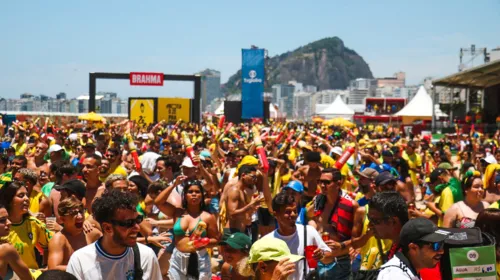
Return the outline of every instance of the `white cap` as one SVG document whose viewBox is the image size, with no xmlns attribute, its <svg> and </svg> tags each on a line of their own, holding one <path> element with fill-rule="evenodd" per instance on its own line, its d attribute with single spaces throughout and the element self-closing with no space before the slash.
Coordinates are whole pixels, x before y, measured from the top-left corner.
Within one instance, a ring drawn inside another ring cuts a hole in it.
<svg viewBox="0 0 500 280">
<path fill-rule="evenodd" d="M 181 165 L 181 167 L 192 168 L 196 167 L 193 165 L 192 161 L 189 157 L 185 157 Z"/>
<path fill-rule="evenodd" d="M 95 151 L 94 153 L 102 158 L 103 157 L 101 153 L 99 151 Z"/>
<path fill-rule="evenodd" d="M 485 157 L 486 158 L 481 159 L 490 164 L 497 164 L 497 160 L 495 158 L 492 154 L 490 154 Z"/>
<path fill-rule="evenodd" d="M 336 146 L 332 148 L 331 152 L 341 156 L 343 151 L 341 147 L 337 146 Z"/>
<path fill-rule="evenodd" d="M 149 139 L 149 136 L 146 134 L 142 134 L 141 137 L 142 139 L 147 140 Z"/>
<path fill-rule="evenodd" d="M 78 135 L 75 133 L 71 133 L 68 137 L 70 141 L 77 141 L 78 139 Z"/>
<path fill-rule="evenodd" d="M 52 145 L 48 150 L 48 152 L 49 154 L 53 152 L 57 152 L 63 150 L 63 149 L 60 145 L 56 144 Z"/>
</svg>

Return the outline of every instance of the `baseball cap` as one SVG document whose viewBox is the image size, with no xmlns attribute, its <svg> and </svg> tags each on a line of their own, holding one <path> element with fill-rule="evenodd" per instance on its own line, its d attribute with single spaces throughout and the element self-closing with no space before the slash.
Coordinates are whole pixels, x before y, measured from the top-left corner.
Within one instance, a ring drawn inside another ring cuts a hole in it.
<svg viewBox="0 0 500 280">
<path fill-rule="evenodd" d="M 74 193 L 79 197 L 85 197 L 86 193 L 86 191 L 85 184 L 81 181 L 77 179 L 73 179 L 68 181 L 61 185 L 57 185 L 54 187 L 56 190 L 60 190 L 65 189 L 70 191 Z"/>
<path fill-rule="evenodd" d="M 375 179 L 375 184 L 378 186 L 386 184 L 392 181 L 392 182 L 396 182 L 396 178 L 390 173 L 388 172 L 381 172 Z"/>
<path fill-rule="evenodd" d="M 492 154 L 490 154 L 484 158 L 481 159 L 481 161 L 483 161 L 489 164 L 497 164 L 497 160 L 495 158 Z"/>
<path fill-rule="evenodd" d="M 442 162 L 444 163 L 440 163 L 438 166 L 438 168 L 441 168 L 447 170 L 454 170 L 458 169 L 457 167 L 453 167 L 450 163 L 446 162 Z"/>
<path fill-rule="evenodd" d="M 252 245 L 252 242 L 250 238 L 245 234 L 238 232 L 236 232 L 227 237 L 228 238 L 224 240 L 219 243 L 221 245 L 227 245 L 234 249 L 243 250 L 241 249 L 249 250 Z"/>
<path fill-rule="evenodd" d="M 340 156 L 342 155 L 342 148 L 338 146 L 336 146 L 332 148 L 331 152 Z"/>
<path fill-rule="evenodd" d="M 181 167 L 192 168 L 194 168 L 195 167 L 192 161 L 189 157 L 185 157 L 181 165 Z"/>
<path fill-rule="evenodd" d="M 48 151 L 49 154 L 53 152 L 57 152 L 63 150 L 63 148 L 59 145 L 57 144 L 55 144 L 51 146 Z"/>
<path fill-rule="evenodd" d="M 366 168 L 361 172 L 357 171 L 358 175 L 359 175 L 365 178 L 373 180 L 379 175 L 379 172 L 372 168 Z"/>
<path fill-rule="evenodd" d="M 446 173 L 446 170 L 442 168 L 436 168 L 430 175 L 430 183 L 435 183 L 440 175 L 442 175 L 445 171 Z"/>
<path fill-rule="evenodd" d="M 451 234 L 450 232 L 436 226 L 433 222 L 428 219 L 424 218 L 416 218 L 407 222 L 402 228 L 400 234 L 400 244 L 403 246 L 408 246 L 408 244 L 420 241 L 432 243 L 437 242 L 441 242 L 448 238 Z"/>
<path fill-rule="evenodd" d="M 299 181 L 293 180 L 295 181 L 290 181 L 282 190 L 291 189 L 299 193 L 303 193 L 304 192 L 304 188 L 303 184 Z"/>
<path fill-rule="evenodd" d="M 296 262 L 302 259 L 304 257 L 297 255 L 291 254 L 290 250 L 287 245 L 283 240 L 271 237 L 265 237 L 258 240 L 251 246 L 248 263 L 257 263 L 261 261 L 265 262 L 268 261 L 276 261 L 278 262 L 288 257 L 291 262 Z"/>
</svg>

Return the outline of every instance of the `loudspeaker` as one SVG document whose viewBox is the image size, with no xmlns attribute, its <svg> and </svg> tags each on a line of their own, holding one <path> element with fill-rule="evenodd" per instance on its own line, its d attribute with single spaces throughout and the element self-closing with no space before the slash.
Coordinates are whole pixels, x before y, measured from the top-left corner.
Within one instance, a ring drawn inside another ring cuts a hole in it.
<svg viewBox="0 0 500 280">
<path fill-rule="evenodd" d="M 242 105 L 241 101 L 224 101 L 224 114 L 226 118 L 226 122 L 238 123 L 245 122 L 251 122 L 251 120 L 245 120 L 241 119 Z M 269 111 L 270 102 L 266 101 L 267 102 L 263 102 L 263 109 L 264 115 L 263 122 L 266 122 L 270 117 L 270 109 Z"/>
<path fill-rule="evenodd" d="M 241 112 L 242 110 L 241 101 L 224 101 L 224 114 L 226 118 L 226 122 L 231 122 L 235 124 L 240 123 L 241 123 Z"/>
</svg>

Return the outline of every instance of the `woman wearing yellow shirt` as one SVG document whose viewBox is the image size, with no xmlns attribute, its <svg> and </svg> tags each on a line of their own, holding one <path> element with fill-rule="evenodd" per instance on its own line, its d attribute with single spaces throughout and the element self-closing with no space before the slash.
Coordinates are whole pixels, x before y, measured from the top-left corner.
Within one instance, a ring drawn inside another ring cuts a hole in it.
<svg viewBox="0 0 500 280">
<path fill-rule="evenodd" d="M 4 240 L 9 234 L 10 230 L 11 222 L 10 222 L 7 210 L 4 205 L 0 205 L 0 272 L 0 279 L 9 279 L 14 277 L 14 275 L 22 279 L 33 279 L 27 266 L 21 259 L 18 253 L 15 248 L 11 244 Z"/>
<path fill-rule="evenodd" d="M 9 182 L 0 191 L 0 203 L 4 205 L 9 213 L 9 219 L 12 223 L 9 235 L 2 239 L 6 240 L 15 247 L 22 260 L 29 268 L 38 269 L 39 265 L 36 260 L 35 250 L 42 250 L 44 258 L 42 264 L 46 266 L 48 253 L 47 250 L 49 241 L 53 234 L 51 231 L 47 230 L 45 224 L 29 214 L 29 199 L 26 187 L 17 182 Z"/>
</svg>

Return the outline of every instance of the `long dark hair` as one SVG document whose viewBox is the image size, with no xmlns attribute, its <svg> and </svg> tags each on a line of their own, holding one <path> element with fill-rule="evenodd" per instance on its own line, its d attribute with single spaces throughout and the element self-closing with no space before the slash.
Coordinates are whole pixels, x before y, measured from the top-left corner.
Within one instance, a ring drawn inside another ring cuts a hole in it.
<svg viewBox="0 0 500 280">
<path fill-rule="evenodd" d="M 0 190 L 0 204 L 6 205 L 5 206 L 5 207 L 9 212 L 13 209 L 11 209 L 13 201 L 13 199 L 16 195 L 17 191 L 22 187 L 26 187 L 24 185 L 17 182 L 7 182 Z M 29 213 L 25 214 L 29 216 Z"/>
<path fill-rule="evenodd" d="M 500 242 L 499 244 L 500 236 L 500 209 L 488 208 L 479 213 L 475 222 L 475 227 L 480 228 L 482 232 L 488 233 L 494 236 L 496 240 L 496 257 L 498 261 L 500 258 Z"/>
<path fill-rule="evenodd" d="M 197 180 L 192 180 L 184 182 L 184 186 L 182 194 L 182 205 L 183 209 L 187 210 L 187 195 L 189 188 L 193 186 L 197 186 L 200 188 L 201 194 L 201 198 L 200 207 L 202 211 L 206 211 L 205 198 L 205 194 L 201 181 Z"/>
</svg>

